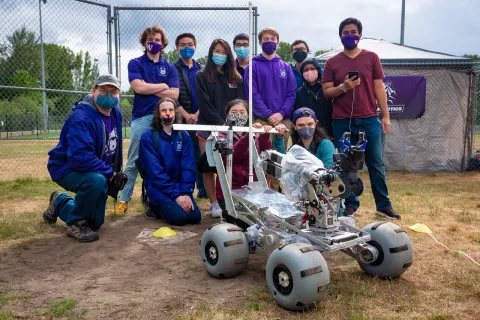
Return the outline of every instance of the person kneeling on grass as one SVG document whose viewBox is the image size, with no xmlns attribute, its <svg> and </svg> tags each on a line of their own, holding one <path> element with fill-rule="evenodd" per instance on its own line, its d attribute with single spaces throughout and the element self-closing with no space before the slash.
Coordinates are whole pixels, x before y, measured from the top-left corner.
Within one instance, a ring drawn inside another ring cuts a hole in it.
<svg viewBox="0 0 480 320">
<path fill-rule="evenodd" d="M 107 194 L 111 194 L 109 187 L 125 175 L 120 172 L 122 164 L 122 119 L 118 104 L 120 93 L 120 82 L 114 75 L 101 75 L 94 83 L 92 94 L 75 103 L 72 108 L 72 112 L 62 128 L 58 145 L 49 152 L 48 169 L 53 181 L 65 189 L 76 194 L 75 199 L 68 194 L 57 191 L 51 194 L 49 206 L 43 215 L 44 221 L 51 224 L 55 223 L 58 217 L 67 224 L 67 235 L 74 238 L 80 242 L 90 242 L 98 240 L 100 235 L 96 232 L 104 222 Z"/>
<path fill-rule="evenodd" d="M 154 112 L 151 126 L 152 130 L 145 132 L 142 136 L 140 141 L 138 162 L 144 175 L 144 185 L 151 212 L 158 218 L 162 218 L 172 225 L 183 225 L 187 223 L 195 224 L 201 221 L 201 213 L 193 198 L 196 179 L 196 167 L 193 146 L 190 136 L 187 132 L 173 130 L 176 108 L 176 102 L 169 98 L 162 98 Z"/>
<path fill-rule="evenodd" d="M 249 133 L 234 132 L 233 137 L 232 175 L 232 190 L 239 189 L 249 184 Z M 248 112 L 248 105 L 247 101 L 240 99 L 236 99 L 229 102 L 226 107 L 226 113 L 227 121 L 226 125 L 232 124 L 233 126 L 242 127 L 247 125 L 249 115 Z M 259 123 L 254 123 L 251 127 L 259 129 L 264 128 L 265 133 L 257 135 L 255 139 L 255 146 L 259 154 L 263 151 L 273 148 L 268 132 L 273 128 L 269 125 L 263 125 Z M 285 125 L 280 123 L 275 128 L 277 132 L 273 140 L 275 149 L 283 148 L 284 144 L 284 135 L 288 130 Z M 225 212 L 226 206 L 219 179 L 217 175 L 216 188 L 216 196 L 222 211 L 223 217 L 228 221 L 230 221 L 227 213 Z M 227 140 L 227 133 L 221 131 L 218 140 Z M 254 181 L 258 180 L 254 171 Z M 224 159 L 224 165 L 226 164 Z"/>
</svg>

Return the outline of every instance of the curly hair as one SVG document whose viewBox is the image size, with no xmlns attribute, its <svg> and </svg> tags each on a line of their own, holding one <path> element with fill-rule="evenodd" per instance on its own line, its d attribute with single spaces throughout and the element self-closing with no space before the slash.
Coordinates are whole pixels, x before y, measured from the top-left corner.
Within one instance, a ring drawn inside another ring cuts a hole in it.
<svg viewBox="0 0 480 320">
<path fill-rule="evenodd" d="M 154 26 L 146 28 L 140 35 L 139 41 L 143 48 L 144 47 L 145 47 L 147 40 L 148 36 L 159 33 L 161 35 L 162 39 L 162 43 L 163 49 L 162 47 L 161 54 L 165 53 L 164 52 L 164 50 L 168 45 L 168 39 L 163 28 L 162 28 L 158 25 L 154 25 Z M 144 49 L 144 53 L 148 50 Z"/>
</svg>

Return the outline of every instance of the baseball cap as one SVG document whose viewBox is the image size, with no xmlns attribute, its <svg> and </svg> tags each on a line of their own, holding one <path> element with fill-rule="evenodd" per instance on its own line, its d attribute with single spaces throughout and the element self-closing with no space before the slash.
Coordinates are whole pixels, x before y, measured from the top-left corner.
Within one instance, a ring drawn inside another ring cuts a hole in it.
<svg viewBox="0 0 480 320">
<path fill-rule="evenodd" d="M 101 75 L 95 80 L 94 85 L 95 86 L 111 85 L 117 87 L 119 90 L 120 88 L 120 80 L 116 77 L 114 75 L 108 74 L 103 74 L 105 75 Z"/>
<path fill-rule="evenodd" d="M 317 120 L 315 113 L 312 109 L 306 107 L 302 107 L 302 108 L 297 109 L 294 113 L 292 117 L 292 121 L 294 125 L 298 119 L 304 117 L 310 117 L 314 119 L 315 120 Z"/>
</svg>

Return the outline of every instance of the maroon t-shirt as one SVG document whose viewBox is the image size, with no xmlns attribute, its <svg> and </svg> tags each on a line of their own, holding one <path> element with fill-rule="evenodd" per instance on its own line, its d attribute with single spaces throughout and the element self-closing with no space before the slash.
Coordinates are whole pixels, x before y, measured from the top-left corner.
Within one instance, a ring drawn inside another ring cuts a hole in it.
<svg viewBox="0 0 480 320">
<path fill-rule="evenodd" d="M 333 99 L 333 119 L 365 118 L 377 115 L 377 104 L 375 95 L 374 80 L 383 79 L 384 75 L 380 60 L 376 53 L 363 49 L 354 59 L 350 58 L 341 52 L 327 60 L 322 77 L 321 83 L 334 82 L 335 87 L 343 83 L 349 71 L 358 71 L 359 77 L 361 81 L 360 85 L 355 88 L 355 93 L 353 90 L 349 90 L 345 93 Z M 353 113 L 352 110 L 352 101 L 353 103 Z"/>
</svg>

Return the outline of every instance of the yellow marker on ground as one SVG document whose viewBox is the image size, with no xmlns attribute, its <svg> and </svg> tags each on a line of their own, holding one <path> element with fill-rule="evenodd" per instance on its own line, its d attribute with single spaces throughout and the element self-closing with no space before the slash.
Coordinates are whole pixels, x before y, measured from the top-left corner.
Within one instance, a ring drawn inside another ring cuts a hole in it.
<svg viewBox="0 0 480 320">
<path fill-rule="evenodd" d="M 176 234 L 176 232 L 170 228 L 168 227 L 161 227 L 153 233 L 154 238 L 155 237 L 159 237 L 163 238 L 175 236 Z"/>
</svg>

